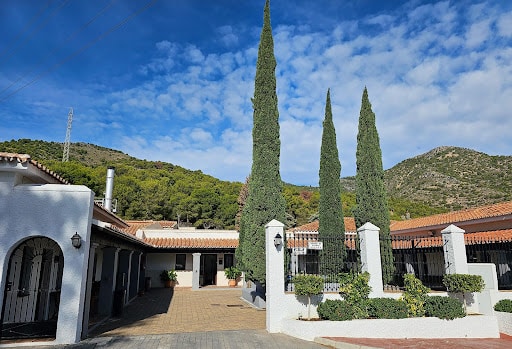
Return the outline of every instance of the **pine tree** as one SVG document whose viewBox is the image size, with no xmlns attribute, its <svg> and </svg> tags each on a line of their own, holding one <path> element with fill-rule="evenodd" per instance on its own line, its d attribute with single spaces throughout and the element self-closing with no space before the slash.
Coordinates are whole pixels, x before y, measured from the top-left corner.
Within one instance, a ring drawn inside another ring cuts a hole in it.
<svg viewBox="0 0 512 349">
<path fill-rule="evenodd" d="M 282 183 L 279 170 L 280 162 L 280 145 L 275 70 L 276 66 L 270 16 L 269 0 L 267 0 L 264 9 L 264 21 L 260 39 L 256 69 L 254 98 L 252 99 L 253 107 L 253 160 L 249 184 L 247 200 L 243 210 L 240 225 L 239 246 L 236 252 L 236 257 L 240 266 L 245 272 L 248 279 L 265 284 L 266 273 L 265 268 L 265 225 L 275 218 L 281 222 L 285 222 L 285 202 L 282 192 Z"/>
<path fill-rule="evenodd" d="M 323 124 L 319 177 L 320 192 L 319 211 L 319 238 L 323 243 L 323 249 L 320 254 L 321 258 L 320 269 L 320 273 L 324 275 L 336 275 L 342 271 L 345 254 L 345 231 L 342 208 L 341 197 L 341 186 L 340 182 L 341 166 L 337 148 L 335 128 L 333 123 L 330 96 L 330 90 L 328 90 L 326 99 L 325 118 Z"/>
<path fill-rule="evenodd" d="M 375 115 L 372 110 L 366 86 L 363 93 L 359 120 L 356 157 L 356 207 L 354 210 L 355 223 L 358 228 L 368 222 L 370 222 L 380 228 L 381 243 L 381 255 L 383 278 L 385 284 L 391 280 L 394 269 L 391 243 L 390 238 L 390 216 L 388 206 L 387 196 L 384 184 L 384 173 L 382 163 L 382 155 L 379 142 L 379 138 L 375 122 Z"/>
</svg>

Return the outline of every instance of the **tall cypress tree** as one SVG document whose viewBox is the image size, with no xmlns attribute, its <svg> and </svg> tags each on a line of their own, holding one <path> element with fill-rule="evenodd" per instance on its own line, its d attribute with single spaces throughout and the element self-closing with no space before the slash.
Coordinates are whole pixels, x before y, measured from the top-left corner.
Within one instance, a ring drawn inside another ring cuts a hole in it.
<svg viewBox="0 0 512 349">
<path fill-rule="evenodd" d="M 280 164 L 280 145 L 275 70 L 276 66 L 270 16 L 269 0 L 266 0 L 264 11 L 263 26 L 260 39 L 256 69 L 254 98 L 252 99 L 253 107 L 253 160 L 248 190 L 248 197 L 242 213 L 240 224 L 239 246 L 236 252 L 236 256 L 240 266 L 246 273 L 247 278 L 265 284 L 266 277 L 265 262 L 265 225 L 272 220 L 276 219 L 281 222 L 285 222 L 285 202 L 282 192 L 282 183 L 279 170 Z"/>
<path fill-rule="evenodd" d="M 340 177 L 341 169 L 336 140 L 336 135 L 332 117 L 330 94 L 330 90 L 328 90 L 326 99 L 325 116 L 323 128 L 320 160 L 319 179 L 320 190 L 319 213 L 319 238 L 323 243 L 323 249 L 320 254 L 321 258 L 320 269 L 320 273 L 324 275 L 336 275 L 342 271 L 344 256 L 345 258 L 345 230 L 342 210 Z"/>
<path fill-rule="evenodd" d="M 375 115 L 372 110 L 366 87 L 365 87 L 362 98 L 358 129 L 356 159 L 357 170 L 356 177 L 356 207 L 354 211 L 355 224 L 358 228 L 368 222 L 370 222 L 380 228 L 381 244 L 381 255 L 383 278 L 385 284 L 391 280 L 394 269 L 391 243 L 390 238 L 390 216 L 388 206 L 388 202 L 384 184 L 384 174 L 382 162 L 382 155 L 375 120 Z"/>
</svg>

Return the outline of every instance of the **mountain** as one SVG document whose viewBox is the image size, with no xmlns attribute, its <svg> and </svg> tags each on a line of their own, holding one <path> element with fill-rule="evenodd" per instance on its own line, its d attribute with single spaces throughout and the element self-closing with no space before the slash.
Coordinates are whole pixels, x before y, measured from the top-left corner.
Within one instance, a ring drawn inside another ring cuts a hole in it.
<svg viewBox="0 0 512 349">
<path fill-rule="evenodd" d="M 115 150 L 86 143 L 71 143 L 69 162 L 62 163 L 63 143 L 21 139 L 0 143 L 0 151 L 30 154 L 34 160 L 41 162 L 73 183 L 86 185 L 99 196 L 105 191 L 106 166 L 113 166 L 117 169 L 113 195 L 118 199 L 118 215 L 126 219 L 155 219 L 176 220 L 179 214 L 182 220 L 198 227 L 234 228 L 235 224 L 234 218 L 238 209 L 237 199 L 243 183 L 222 181 L 199 171 L 192 171 L 169 163 L 141 160 Z M 385 172 L 385 181 L 388 193 L 392 219 L 399 219 L 409 213 L 411 217 L 415 217 L 512 200 L 512 156 L 492 156 L 469 149 L 453 147 L 440 147 L 418 156 L 403 161 Z M 288 226 L 305 224 L 317 213 L 319 196 L 318 188 L 297 186 L 285 183 L 284 194 L 287 204 Z M 345 177 L 340 180 L 344 189 L 342 196 L 344 214 L 349 217 L 355 205 L 355 177 Z"/>
<path fill-rule="evenodd" d="M 512 156 L 492 156 L 466 148 L 443 146 L 434 149 L 424 154 L 406 160 L 385 171 L 385 183 L 388 196 L 418 202 L 422 202 L 434 207 L 442 208 L 448 210 L 456 210 L 481 206 L 494 203 L 512 200 Z M 348 191 L 353 191 L 355 187 L 355 176 L 341 179 L 343 188 Z"/>
<path fill-rule="evenodd" d="M 385 172 L 386 185 L 389 195 L 411 200 L 418 200 L 439 207 L 455 210 L 512 200 L 512 156 L 492 156 L 469 149 L 456 147 L 439 147 L 419 156 L 405 160 Z"/>
</svg>

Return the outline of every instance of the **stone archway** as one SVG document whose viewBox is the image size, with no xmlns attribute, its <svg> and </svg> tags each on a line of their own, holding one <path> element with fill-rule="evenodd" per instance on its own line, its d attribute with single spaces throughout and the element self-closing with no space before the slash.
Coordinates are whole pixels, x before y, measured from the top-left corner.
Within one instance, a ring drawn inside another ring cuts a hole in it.
<svg viewBox="0 0 512 349">
<path fill-rule="evenodd" d="M 9 259 L 6 285 L 4 293 L 4 305 L 1 318 L 1 339 L 27 338 L 42 338 L 55 337 L 56 333 L 64 260 L 62 251 L 55 241 L 46 237 L 33 237 L 22 242 L 14 249 Z"/>
</svg>

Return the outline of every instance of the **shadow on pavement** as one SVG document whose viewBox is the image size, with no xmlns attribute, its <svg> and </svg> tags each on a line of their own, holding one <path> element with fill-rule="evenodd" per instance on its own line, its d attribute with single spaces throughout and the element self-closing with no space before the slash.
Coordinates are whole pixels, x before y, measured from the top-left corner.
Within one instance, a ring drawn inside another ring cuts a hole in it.
<svg viewBox="0 0 512 349">
<path fill-rule="evenodd" d="M 102 335 L 104 333 L 124 326 L 128 326 L 142 320 L 150 318 L 156 315 L 167 313 L 171 304 L 174 294 L 174 288 L 153 288 L 142 296 L 135 298 L 131 303 L 124 307 L 122 314 L 118 317 L 111 317 L 104 322 L 94 327 L 89 333 L 89 337 Z"/>
</svg>

